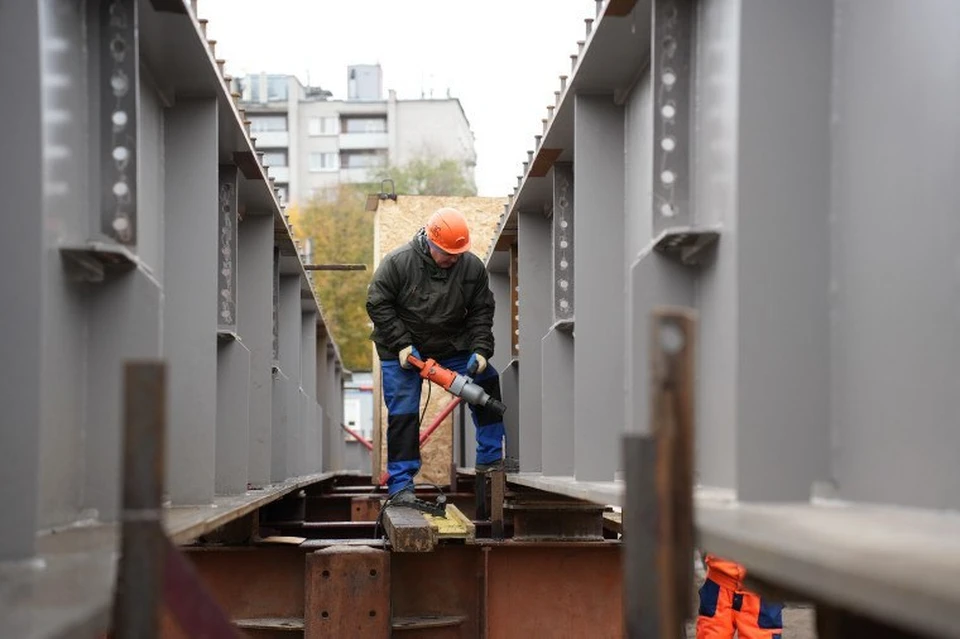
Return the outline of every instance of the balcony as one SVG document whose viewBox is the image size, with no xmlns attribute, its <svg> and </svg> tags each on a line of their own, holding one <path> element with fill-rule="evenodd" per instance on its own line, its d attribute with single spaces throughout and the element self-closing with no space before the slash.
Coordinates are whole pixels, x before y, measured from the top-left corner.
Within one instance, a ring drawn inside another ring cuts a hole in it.
<svg viewBox="0 0 960 639">
<path fill-rule="evenodd" d="M 389 144 L 388 135 L 386 132 L 355 132 L 353 133 L 342 133 L 339 137 L 339 145 L 341 150 L 376 149 L 387 149 Z"/>
<path fill-rule="evenodd" d="M 268 177 L 274 178 L 277 183 L 289 183 L 289 166 L 271 166 L 267 168 Z"/>
<path fill-rule="evenodd" d="M 289 133 L 286 131 L 253 131 L 250 136 L 256 138 L 256 145 L 258 149 L 273 148 L 287 148 L 289 145 Z"/>
</svg>

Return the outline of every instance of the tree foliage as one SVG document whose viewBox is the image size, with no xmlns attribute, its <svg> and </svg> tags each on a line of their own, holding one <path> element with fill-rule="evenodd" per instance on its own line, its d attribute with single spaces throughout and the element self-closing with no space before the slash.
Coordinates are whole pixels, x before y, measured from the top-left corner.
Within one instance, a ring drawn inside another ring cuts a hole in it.
<svg viewBox="0 0 960 639">
<path fill-rule="evenodd" d="M 476 196 L 476 187 L 466 174 L 462 161 L 430 156 L 422 156 L 402 165 L 384 167 L 370 174 L 376 183 L 338 186 L 334 199 L 315 198 L 298 206 L 290 206 L 290 218 L 296 236 L 302 240 L 310 240 L 312 262 L 316 264 L 361 263 L 367 265 L 367 271 L 314 271 L 313 279 L 330 330 L 340 349 L 345 367 L 354 371 L 367 371 L 372 369 L 372 356 L 369 336 L 372 328 L 365 307 L 367 288 L 373 273 L 374 214 L 365 210 L 366 194 L 380 192 L 380 181 L 392 178 L 396 194 L 405 195 Z"/>
<path fill-rule="evenodd" d="M 369 338 L 371 327 L 365 308 L 367 287 L 372 275 L 373 261 L 373 213 L 365 211 L 365 192 L 347 185 L 338 188 L 336 198 L 330 201 L 315 198 L 299 207 L 291 207 L 290 215 L 295 234 L 301 239 L 309 239 L 311 244 L 312 262 L 316 264 L 367 264 L 367 271 L 314 271 L 313 280 L 331 334 L 337 342 L 346 368 L 355 371 L 371 370 L 371 352 Z"/>
<path fill-rule="evenodd" d="M 460 196 L 475 196 L 477 192 L 476 186 L 466 172 L 463 162 L 453 159 L 425 155 L 413 159 L 405 164 L 384 167 L 374 173 L 378 186 L 383 179 L 393 179 L 395 192 L 399 194 L 416 195 Z"/>
</svg>

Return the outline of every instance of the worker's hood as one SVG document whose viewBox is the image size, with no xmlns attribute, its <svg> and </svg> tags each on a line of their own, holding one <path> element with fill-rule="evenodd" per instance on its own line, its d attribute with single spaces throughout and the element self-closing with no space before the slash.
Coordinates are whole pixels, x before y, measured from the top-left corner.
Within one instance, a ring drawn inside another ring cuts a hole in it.
<svg viewBox="0 0 960 639">
<path fill-rule="evenodd" d="M 412 243 L 416 254 L 420 257 L 424 264 L 424 268 L 427 274 L 433 279 L 446 280 L 451 269 L 446 269 L 439 267 L 431 255 L 426 234 L 425 228 L 420 228 L 413 238 Z"/>
</svg>

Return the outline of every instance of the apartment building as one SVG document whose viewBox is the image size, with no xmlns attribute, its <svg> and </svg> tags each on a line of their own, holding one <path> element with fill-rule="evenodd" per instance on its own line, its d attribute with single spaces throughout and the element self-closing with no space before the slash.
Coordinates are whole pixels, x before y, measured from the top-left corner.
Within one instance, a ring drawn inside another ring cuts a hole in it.
<svg viewBox="0 0 960 639">
<path fill-rule="evenodd" d="M 293 75 L 258 74 L 238 78 L 236 87 L 249 118 L 258 149 L 263 152 L 270 176 L 274 178 L 284 202 L 302 201 L 315 197 L 328 197 L 340 183 L 361 183 L 370 181 L 386 163 L 401 164 L 423 155 L 456 159 L 462 162 L 466 176 L 473 181 L 476 158 L 473 134 L 460 100 L 452 97 L 400 100 L 392 90 L 383 98 L 382 71 L 380 65 L 353 65 L 348 68 L 348 89 L 346 99 L 333 99 L 332 92 L 304 85 Z"/>
</svg>

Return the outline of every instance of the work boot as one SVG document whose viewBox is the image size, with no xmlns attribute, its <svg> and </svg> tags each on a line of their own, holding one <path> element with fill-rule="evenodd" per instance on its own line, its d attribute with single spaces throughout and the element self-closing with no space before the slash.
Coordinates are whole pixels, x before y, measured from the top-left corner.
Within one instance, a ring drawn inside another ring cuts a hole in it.
<svg viewBox="0 0 960 639">
<path fill-rule="evenodd" d="M 478 463 L 474 466 L 477 473 L 485 473 L 497 471 L 503 471 L 509 473 L 519 472 L 519 466 L 518 461 L 514 458 L 509 457 L 507 458 L 503 458 L 491 463 Z"/>
<path fill-rule="evenodd" d="M 418 500 L 415 494 L 414 488 L 411 486 L 402 489 L 389 499 L 390 505 L 401 506 L 413 506 Z"/>
</svg>

